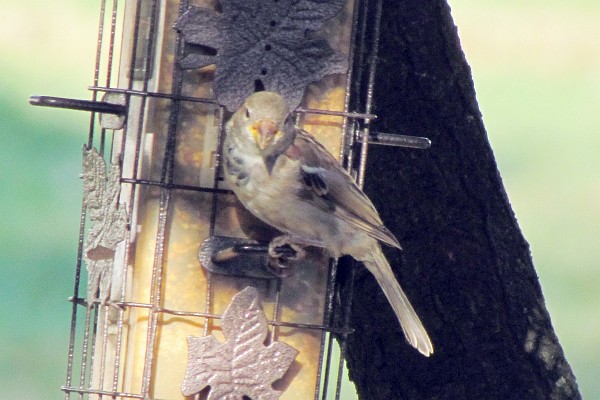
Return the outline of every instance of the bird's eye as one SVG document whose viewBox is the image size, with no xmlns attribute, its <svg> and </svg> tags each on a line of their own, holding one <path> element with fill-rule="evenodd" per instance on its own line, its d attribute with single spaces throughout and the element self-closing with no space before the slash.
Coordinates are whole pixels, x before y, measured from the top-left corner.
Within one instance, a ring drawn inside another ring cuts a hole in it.
<svg viewBox="0 0 600 400">
<path fill-rule="evenodd" d="M 245 109 L 245 114 L 246 118 L 250 118 L 250 112 L 248 108 Z"/>
</svg>

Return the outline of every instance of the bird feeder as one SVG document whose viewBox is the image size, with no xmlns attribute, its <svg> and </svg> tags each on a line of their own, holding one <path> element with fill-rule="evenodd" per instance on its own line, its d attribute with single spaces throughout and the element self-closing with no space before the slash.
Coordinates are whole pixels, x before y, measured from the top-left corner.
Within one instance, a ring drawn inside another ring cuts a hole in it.
<svg viewBox="0 0 600 400">
<path fill-rule="evenodd" d="M 362 184 L 369 143 L 427 148 L 427 139 L 370 132 L 373 83 L 376 67 L 381 1 L 376 1 L 373 14 L 368 0 L 244 0 L 151 0 L 101 1 L 97 56 L 91 101 L 34 96 L 32 104 L 92 111 L 88 140 L 83 148 L 83 209 L 72 306 L 65 398 L 163 399 L 196 398 L 306 399 L 340 398 L 346 337 L 353 332 L 347 321 L 351 298 L 352 264 L 342 266 L 347 279 L 338 279 L 338 264 L 320 249 L 310 249 L 306 258 L 298 263 L 273 265 L 268 259 L 265 245 L 277 233 L 245 211 L 221 178 L 221 148 L 224 122 L 249 94 L 262 89 L 281 93 L 295 112 L 297 125 L 314 135 Z"/>
</svg>

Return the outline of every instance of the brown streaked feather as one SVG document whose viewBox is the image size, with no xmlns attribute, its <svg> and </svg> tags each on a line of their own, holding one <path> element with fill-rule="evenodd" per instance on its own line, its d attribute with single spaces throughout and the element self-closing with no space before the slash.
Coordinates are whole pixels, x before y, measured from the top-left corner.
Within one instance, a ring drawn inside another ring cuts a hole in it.
<svg viewBox="0 0 600 400">
<path fill-rule="evenodd" d="M 295 140 L 288 148 L 285 153 L 289 158 L 302 161 L 303 168 L 300 179 L 320 198 L 325 201 L 314 201 L 318 206 L 328 211 L 332 210 L 331 203 L 335 206 L 333 211 L 335 215 L 378 240 L 394 247 L 401 248 L 400 244 L 390 231 L 385 227 L 371 201 L 357 185 L 350 175 L 341 166 L 325 147 L 318 142 L 313 136 L 303 130 L 297 129 Z M 319 175 L 311 178 L 310 174 Z"/>
</svg>

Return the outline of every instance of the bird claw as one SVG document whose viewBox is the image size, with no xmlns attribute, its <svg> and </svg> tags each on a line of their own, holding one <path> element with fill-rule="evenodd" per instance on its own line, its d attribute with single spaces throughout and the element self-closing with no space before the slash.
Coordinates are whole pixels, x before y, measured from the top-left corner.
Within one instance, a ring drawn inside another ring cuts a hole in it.
<svg viewBox="0 0 600 400">
<path fill-rule="evenodd" d="M 269 244 L 268 253 L 269 257 L 273 259 L 281 259 L 287 261 L 298 261 L 304 259 L 306 255 L 306 251 L 300 246 L 296 244 L 288 243 L 279 244 L 273 241 Z"/>
<path fill-rule="evenodd" d="M 268 249 L 268 264 L 274 274 L 281 278 L 287 277 L 292 274 L 290 262 L 295 262 L 304 259 L 306 255 L 306 252 L 302 246 L 298 244 L 289 242 L 288 237 L 284 235 L 273 239 L 269 244 Z"/>
</svg>

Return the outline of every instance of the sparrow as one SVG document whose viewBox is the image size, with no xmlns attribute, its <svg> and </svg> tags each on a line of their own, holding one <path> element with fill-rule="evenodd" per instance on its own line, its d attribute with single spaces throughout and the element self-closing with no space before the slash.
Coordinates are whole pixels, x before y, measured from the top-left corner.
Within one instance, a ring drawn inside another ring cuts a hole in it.
<svg viewBox="0 0 600 400">
<path fill-rule="evenodd" d="M 379 243 L 401 249 L 399 242 L 384 225 L 371 201 L 325 147 L 308 133 L 296 127 L 285 99 L 277 93 L 263 91 L 251 94 L 226 123 L 226 135 L 223 148 L 224 178 L 243 205 L 255 216 L 283 233 L 271 241 L 268 254 L 276 257 L 278 247 L 287 244 L 298 250 L 309 245 L 327 249 L 335 257 L 349 255 L 363 263 L 378 282 L 396 314 L 407 341 L 426 357 L 433 353 L 433 345 L 423 325 L 396 279 Z"/>
</svg>

